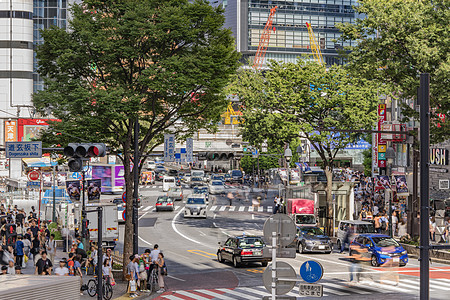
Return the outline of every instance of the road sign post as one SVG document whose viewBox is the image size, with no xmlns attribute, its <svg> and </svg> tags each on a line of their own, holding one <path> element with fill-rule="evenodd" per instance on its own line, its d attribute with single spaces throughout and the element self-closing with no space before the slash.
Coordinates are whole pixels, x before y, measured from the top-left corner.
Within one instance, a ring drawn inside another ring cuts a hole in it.
<svg viewBox="0 0 450 300">
<path fill-rule="evenodd" d="M 300 275 L 303 280 L 308 283 L 315 283 L 321 279 L 323 275 L 323 269 L 322 265 L 318 262 L 313 260 L 308 260 L 310 261 L 305 261 L 300 268 Z"/>
</svg>

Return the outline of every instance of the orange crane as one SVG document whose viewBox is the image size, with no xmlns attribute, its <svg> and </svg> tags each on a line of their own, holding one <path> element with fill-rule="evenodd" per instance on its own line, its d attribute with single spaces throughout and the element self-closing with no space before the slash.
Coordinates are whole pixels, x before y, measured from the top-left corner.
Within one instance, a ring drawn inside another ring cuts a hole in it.
<svg viewBox="0 0 450 300">
<path fill-rule="evenodd" d="M 275 13 L 277 9 L 277 6 L 276 6 L 271 9 L 270 8 L 270 13 L 259 42 L 258 50 L 257 50 L 254 61 L 253 66 L 254 69 L 259 70 L 263 64 L 266 52 L 269 42 L 272 31 L 275 31 L 275 27 L 272 27 L 273 18 Z"/>
<path fill-rule="evenodd" d="M 320 48 L 318 44 L 311 26 L 307 21 L 306 24 L 308 31 L 310 43 L 310 45 L 313 55 L 314 59 L 321 65 L 324 65 L 324 63 Z"/>
</svg>

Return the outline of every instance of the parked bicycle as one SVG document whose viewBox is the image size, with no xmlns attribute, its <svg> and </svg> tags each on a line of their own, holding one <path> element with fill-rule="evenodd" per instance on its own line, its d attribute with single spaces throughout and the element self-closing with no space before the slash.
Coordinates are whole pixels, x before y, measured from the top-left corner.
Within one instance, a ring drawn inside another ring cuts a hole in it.
<svg viewBox="0 0 450 300">
<path fill-rule="evenodd" d="M 113 295 L 113 291 L 112 286 L 108 281 L 103 278 L 102 281 L 103 299 L 107 300 L 111 299 Z M 93 297 L 97 295 L 97 283 L 98 285 L 97 277 L 94 278 L 89 280 L 87 284 L 87 292 L 89 296 Z"/>
<path fill-rule="evenodd" d="M 159 286 L 158 281 L 158 266 L 157 264 L 153 264 L 152 270 L 149 277 L 148 282 L 149 289 L 151 293 L 157 290 Z"/>
</svg>

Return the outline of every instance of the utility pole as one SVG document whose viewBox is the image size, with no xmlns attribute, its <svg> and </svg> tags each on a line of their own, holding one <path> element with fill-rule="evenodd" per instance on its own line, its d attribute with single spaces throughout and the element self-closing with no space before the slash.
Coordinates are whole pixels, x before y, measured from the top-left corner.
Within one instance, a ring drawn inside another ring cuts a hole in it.
<svg viewBox="0 0 450 300">
<path fill-rule="evenodd" d="M 87 218 L 85 198 L 85 191 L 86 181 L 85 176 L 86 176 L 84 168 L 83 169 L 81 173 L 82 173 L 82 186 L 81 190 L 82 194 L 82 229 L 81 234 L 82 232 L 82 239 L 83 245 L 86 245 L 86 239 L 88 232 L 87 224 L 86 220 Z"/>
<path fill-rule="evenodd" d="M 134 161 L 133 172 L 134 178 L 133 205 L 133 221 L 134 226 L 133 239 L 133 254 L 137 254 L 139 252 L 138 243 L 138 236 L 139 238 L 138 231 L 139 226 L 138 223 L 138 209 L 139 187 L 139 163 L 140 159 L 139 148 L 139 131 L 140 129 L 138 117 L 136 118 L 134 129 Z"/>
<path fill-rule="evenodd" d="M 420 300 L 429 300 L 429 251 L 430 247 L 429 242 L 429 157 L 429 145 L 430 141 L 429 130 L 430 111 L 429 106 L 429 92 L 430 76 L 427 72 L 420 75 L 419 99 L 420 111 L 420 192 L 420 259 Z"/>
<path fill-rule="evenodd" d="M 55 224 L 57 220 L 56 219 L 56 189 L 56 174 L 55 169 L 56 171 L 56 165 L 54 165 L 53 168 L 53 184 L 52 182 L 53 201 L 52 218 L 52 222 L 55 222 Z"/>
</svg>

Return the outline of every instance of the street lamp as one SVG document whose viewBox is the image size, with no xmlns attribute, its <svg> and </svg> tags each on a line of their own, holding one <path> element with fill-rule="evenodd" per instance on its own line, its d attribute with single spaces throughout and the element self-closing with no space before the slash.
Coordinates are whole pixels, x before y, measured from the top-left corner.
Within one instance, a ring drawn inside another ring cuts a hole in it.
<svg viewBox="0 0 450 300">
<path fill-rule="evenodd" d="M 303 170 L 302 170 L 303 168 L 301 162 L 302 164 L 302 160 L 303 148 L 301 144 L 297 147 L 296 151 L 298 155 L 300 164 L 300 175 L 299 173 L 300 177 L 300 185 L 303 180 Z"/>
<path fill-rule="evenodd" d="M 392 172 L 392 165 L 394 161 L 395 157 L 395 151 L 392 147 L 388 147 L 386 151 L 386 152 L 385 156 L 388 163 L 387 164 L 387 171 L 390 181 L 390 177 Z M 392 187 L 391 190 L 391 194 L 389 198 L 389 234 L 392 238 L 393 235 L 392 226 L 392 198 L 393 196 L 392 191 Z"/>
<path fill-rule="evenodd" d="M 289 164 L 291 159 L 293 155 L 292 156 L 292 151 L 289 147 L 289 143 L 287 146 L 287 147 L 284 152 L 284 156 L 287 163 L 287 171 L 288 169 L 287 178 L 287 185 L 289 185 L 290 179 L 290 169 Z"/>
</svg>

